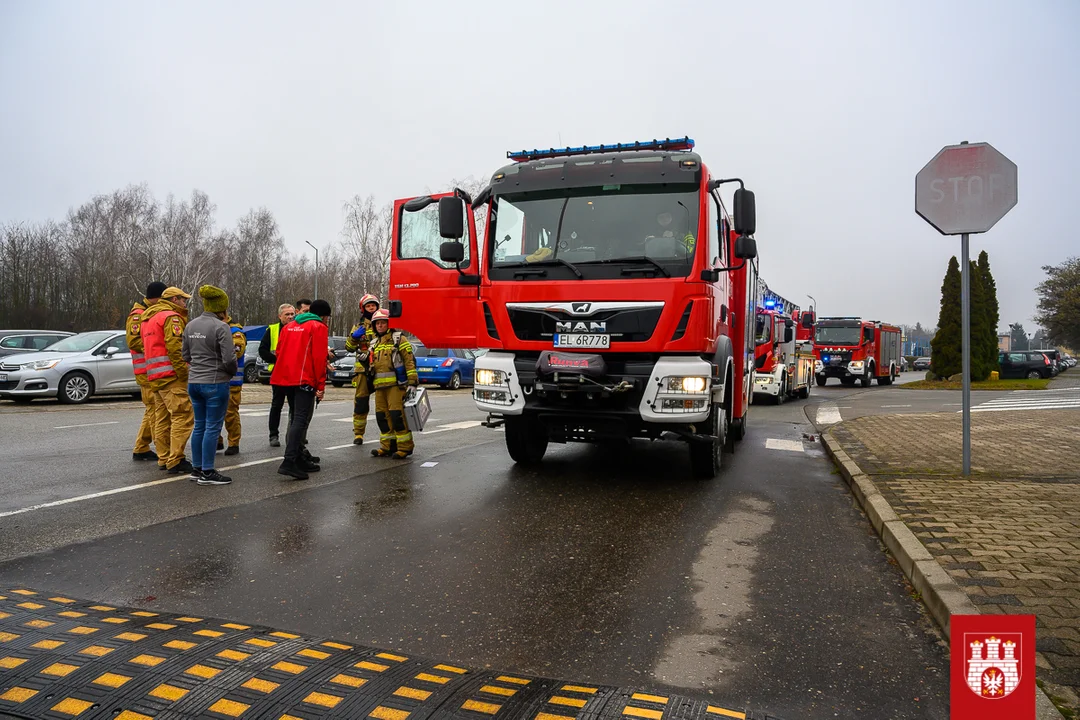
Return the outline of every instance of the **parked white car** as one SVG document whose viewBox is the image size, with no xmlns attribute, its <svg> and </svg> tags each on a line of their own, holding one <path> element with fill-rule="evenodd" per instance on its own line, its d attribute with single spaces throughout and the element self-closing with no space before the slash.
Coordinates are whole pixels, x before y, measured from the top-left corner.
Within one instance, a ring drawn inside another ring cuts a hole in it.
<svg viewBox="0 0 1080 720">
<path fill-rule="evenodd" d="M 56 397 L 63 403 L 76 404 L 85 402 L 96 394 L 129 394 L 140 396 L 124 331 L 107 330 L 82 333 L 62 339 L 43 351 L 6 356 L 0 362 L 0 399 L 28 402 L 39 397 Z"/>
</svg>

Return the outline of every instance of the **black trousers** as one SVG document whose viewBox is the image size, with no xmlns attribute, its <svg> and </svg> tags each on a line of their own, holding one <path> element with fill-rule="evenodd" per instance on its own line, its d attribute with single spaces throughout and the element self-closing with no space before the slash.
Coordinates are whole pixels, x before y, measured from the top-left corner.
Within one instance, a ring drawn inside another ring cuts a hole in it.
<svg viewBox="0 0 1080 720">
<path fill-rule="evenodd" d="M 287 386 L 282 388 L 286 395 L 289 403 L 290 413 L 289 425 L 286 438 L 286 447 L 284 457 L 286 463 L 297 464 L 301 458 L 306 441 L 306 434 L 314 411 L 316 394 L 314 390 L 305 390 L 298 386 Z"/>
<path fill-rule="evenodd" d="M 268 420 L 269 437 L 275 437 L 279 435 L 279 429 L 281 413 L 284 405 L 288 396 L 287 392 L 288 388 L 284 386 L 272 385 L 272 400 Z M 293 420 L 294 412 L 292 403 L 290 399 L 288 417 L 290 426 Z"/>
</svg>

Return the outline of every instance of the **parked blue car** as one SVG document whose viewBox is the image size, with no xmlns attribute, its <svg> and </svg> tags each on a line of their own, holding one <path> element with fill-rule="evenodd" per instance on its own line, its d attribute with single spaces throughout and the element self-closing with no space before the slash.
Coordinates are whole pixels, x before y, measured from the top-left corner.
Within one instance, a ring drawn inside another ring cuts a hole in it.
<svg viewBox="0 0 1080 720">
<path fill-rule="evenodd" d="M 431 349 L 414 342 L 413 347 L 420 382 L 434 384 L 450 389 L 459 389 L 463 384 L 472 385 L 474 380 L 475 355 L 471 350 L 461 349 Z"/>
</svg>

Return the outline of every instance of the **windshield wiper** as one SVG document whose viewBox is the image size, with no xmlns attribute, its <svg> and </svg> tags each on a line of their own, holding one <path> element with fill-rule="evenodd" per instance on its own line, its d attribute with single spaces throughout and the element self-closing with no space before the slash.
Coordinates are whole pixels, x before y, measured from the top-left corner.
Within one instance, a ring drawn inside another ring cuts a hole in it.
<svg viewBox="0 0 1080 720">
<path fill-rule="evenodd" d="M 582 262 L 582 264 L 590 264 L 594 263 L 599 264 L 628 263 L 643 263 L 650 264 L 666 277 L 672 277 L 667 269 L 653 258 L 646 256 L 634 256 L 632 257 L 608 258 L 609 259 L 595 260 Z M 624 272 L 631 269 L 625 269 Z"/>
<path fill-rule="evenodd" d="M 509 264 L 503 264 L 496 267 L 520 267 L 524 268 L 531 267 L 539 267 L 555 265 L 557 264 L 562 265 L 570 269 L 578 279 L 584 279 L 583 275 L 575 265 L 564 259 L 557 257 L 533 262 L 525 262 L 525 261 Z"/>
</svg>

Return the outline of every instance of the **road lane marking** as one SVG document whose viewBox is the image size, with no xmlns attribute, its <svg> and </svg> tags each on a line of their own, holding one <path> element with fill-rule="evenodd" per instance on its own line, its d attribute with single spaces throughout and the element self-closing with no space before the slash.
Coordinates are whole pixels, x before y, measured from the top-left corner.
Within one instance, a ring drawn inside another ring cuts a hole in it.
<svg viewBox="0 0 1080 720">
<path fill-rule="evenodd" d="M 347 444 L 337 445 L 324 448 L 324 450 L 329 451 L 340 449 L 348 448 L 354 446 L 355 443 L 349 443 Z"/>
<path fill-rule="evenodd" d="M 768 438 L 765 445 L 766 449 L 779 450 L 798 452 L 806 452 L 802 442 L 782 439 Z"/>
<path fill-rule="evenodd" d="M 181 474 L 176 476 L 98 492 L 80 496 L 42 503 L 10 511 L 0 512 L 0 518 L 17 515 L 40 509 L 45 509 L 118 494 L 190 479 L 190 474 Z M 441 432 L 466 429 L 482 425 L 480 421 L 469 421 L 449 424 L 428 432 L 424 435 L 435 434 Z M 272 457 L 218 468 L 219 472 L 232 470 L 255 466 L 263 464 L 282 461 L 282 457 Z M 353 446 L 352 442 L 347 445 L 336 446 L 336 450 Z"/>
<path fill-rule="evenodd" d="M 817 408 L 816 417 L 816 424 L 821 425 L 832 424 L 836 424 L 842 421 L 841 415 L 837 406 L 833 404 L 822 404 Z"/>
<path fill-rule="evenodd" d="M 57 426 L 53 429 L 65 429 L 85 427 L 106 425 L 119 424 L 119 421 L 110 421 L 106 422 L 103 422 L 80 424 L 65 426 Z"/>
<path fill-rule="evenodd" d="M 901 404 L 897 405 L 882 405 L 881 408 L 909 408 L 913 406 L 910 404 Z"/>
</svg>

